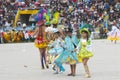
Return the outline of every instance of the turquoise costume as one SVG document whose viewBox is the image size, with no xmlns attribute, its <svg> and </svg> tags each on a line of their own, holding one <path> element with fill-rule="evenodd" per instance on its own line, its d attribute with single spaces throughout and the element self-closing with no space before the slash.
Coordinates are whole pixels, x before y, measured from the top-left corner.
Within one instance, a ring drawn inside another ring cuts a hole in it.
<svg viewBox="0 0 120 80">
<path fill-rule="evenodd" d="M 47 52 L 52 55 L 57 55 L 62 53 L 63 51 L 63 47 L 61 47 L 65 44 L 63 44 L 64 42 L 60 37 L 54 41 L 52 45 L 49 45 L 54 47 Z"/>
<path fill-rule="evenodd" d="M 70 38 L 70 36 L 66 36 L 65 40 L 65 44 L 63 53 L 59 55 L 58 56 L 55 61 L 56 65 L 59 67 L 61 71 L 64 71 L 65 70 L 63 66 L 62 67 L 62 63 L 67 62 L 68 62 L 72 65 L 73 64 L 77 64 L 75 63 L 79 60 L 78 59 L 76 54 L 77 53 L 72 51 L 77 47 L 78 43 L 78 40 L 76 36 L 74 35 L 73 34 Z"/>
</svg>

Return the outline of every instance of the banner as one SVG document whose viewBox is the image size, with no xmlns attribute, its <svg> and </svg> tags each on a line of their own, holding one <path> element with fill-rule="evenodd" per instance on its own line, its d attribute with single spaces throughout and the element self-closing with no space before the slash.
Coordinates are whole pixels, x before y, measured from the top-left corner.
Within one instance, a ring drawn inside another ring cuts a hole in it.
<svg viewBox="0 0 120 80">
<path fill-rule="evenodd" d="M 18 10 L 18 11 L 15 18 L 14 26 L 16 27 L 16 24 L 21 14 L 37 14 L 39 10 Z"/>
</svg>

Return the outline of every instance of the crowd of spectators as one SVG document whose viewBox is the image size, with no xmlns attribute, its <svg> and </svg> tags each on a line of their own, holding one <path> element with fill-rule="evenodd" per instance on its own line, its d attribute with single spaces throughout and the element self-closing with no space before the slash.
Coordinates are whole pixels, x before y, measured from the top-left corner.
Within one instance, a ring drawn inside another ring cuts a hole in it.
<svg viewBox="0 0 120 80">
<path fill-rule="evenodd" d="M 14 27 L 14 25 L 13 25 L 16 14 L 18 10 L 25 9 L 34 9 L 39 8 L 39 4 L 41 3 L 37 2 L 35 1 L 37 0 L 0 0 L 0 28 L 3 28 L 5 31 L 7 27 L 11 28 L 9 27 Z"/>
<path fill-rule="evenodd" d="M 0 30 L 3 32 L 10 32 L 7 30 L 15 30 L 14 26 L 13 25 L 16 14 L 18 10 L 25 9 L 39 9 L 41 7 L 41 3 L 45 1 L 47 2 L 46 8 L 51 10 L 51 16 L 53 11 L 59 11 L 60 13 L 60 25 L 61 23 L 68 27 L 73 29 L 74 30 L 75 30 L 82 27 L 86 25 L 92 33 L 94 31 L 99 31 L 100 35 L 101 38 L 105 38 L 106 36 L 107 31 L 111 30 L 111 26 L 115 23 L 118 28 L 120 27 L 120 0 L 0 0 Z M 19 22 L 20 23 L 23 25 L 17 25 L 21 27 L 22 27 L 23 30 L 20 30 L 24 33 L 28 30 L 24 30 L 24 28 L 23 23 Z M 52 16 L 50 17 L 52 18 Z M 18 30 L 17 32 L 19 32 Z"/>
<path fill-rule="evenodd" d="M 0 0 L 0 43 L 4 42 L 2 43 L 14 42 L 27 41 L 27 42 L 32 40 L 30 36 L 31 31 L 32 33 L 31 29 L 32 31 L 34 27 L 34 25 L 30 27 L 32 28 L 27 28 L 27 25 L 25 23 L 21 23 L 19 20 L 17 23 L 17 27 L 14 26 L 14 22 L 15 18 L 16 15 L 18 10 L 34 9 L 35 9 L 39 8 L 40 4 L 40 2 L 35 0 Z"/>
<path fill-rule="evenodd" d="M 92 25 L 93 28 L 92 28 L 89 26 L 88 26 L 90 31 L 93 32 L 91 31 L 98 30 L 100 32 L 101 38 L 105 38 L 107 36 L 106 34 L 109 29 L 110 31 L 112 26 L 115 22 L 117 27 L 120 27 L 120 0 L 63 0 L 63 2 L 60 0 L 52 0 L 50 5 L 53 10 L 52 11 L 56 10 L 61 11 L 62 16 L 61 14 L 62 19 L 61 20 L 65 22 L 63 23 L 70 27 L 73 26 L 72 28 L 81 27 L 82 27 L 87 24 L 88 25 Z"/>
</svg>

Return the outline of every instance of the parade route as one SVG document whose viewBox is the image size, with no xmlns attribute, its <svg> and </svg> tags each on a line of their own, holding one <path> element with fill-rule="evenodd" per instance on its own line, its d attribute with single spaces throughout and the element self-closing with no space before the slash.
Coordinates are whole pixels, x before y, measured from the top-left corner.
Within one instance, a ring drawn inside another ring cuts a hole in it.
<svg viewBox="0 0 120 80">
<path fill-rule="evenodd" d="M 53 74 L 54 72 L 51 67 L 51 64 L 49 69 L 41 70 L 40 64 L 40 60 L 39 53 L 38 49 L 34 47 L 34 43 L 26 43 L 8 44 L 0 44 L 0 80 L 120 80 L 120 46 L 120 42 L 119 42 L 116 44 L 109 42 L 111 41 L 105 40 L 93 40 L 93 49 L 94 57 L 92 57 L 89 61 L 89 65 L 92 77 L 88 79 L 84 78 L 84 69 L 82 64 L 81 63 L 77 64 L 77 73 L 75 77 L 68 77 L 67 75 L 70 71 L 69 66 L 68 64 L 64 64 L 66 70 L 64 73 L 58 74 Z"/>
</svg>

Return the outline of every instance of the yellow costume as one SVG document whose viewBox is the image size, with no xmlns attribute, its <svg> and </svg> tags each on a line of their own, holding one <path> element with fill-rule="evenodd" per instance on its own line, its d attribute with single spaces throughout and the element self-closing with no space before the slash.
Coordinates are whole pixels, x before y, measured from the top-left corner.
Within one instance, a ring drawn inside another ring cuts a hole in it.
<svg viewBox="0 0 120 80">
<path fill-rule="evenodd" d="M 92 52 L 91 51 L 91 46 L 89 40 L 88 41 L 84 39 L 81 39 L 80 44 L 79 44 L 81 47 L 78 53 L 78 57 L 80 61 L 82 57 L 82 59 L 86 58 L 89 58 L 93 56 Z"/>
<path fill-rule="evenodd" d="M 47 43 L 46 40 L 43 39 L 43 37 L 39 36 L 35 39 L 35 46 L 38 48 L 46 48 L 47 47 Z"/>
</svg>

